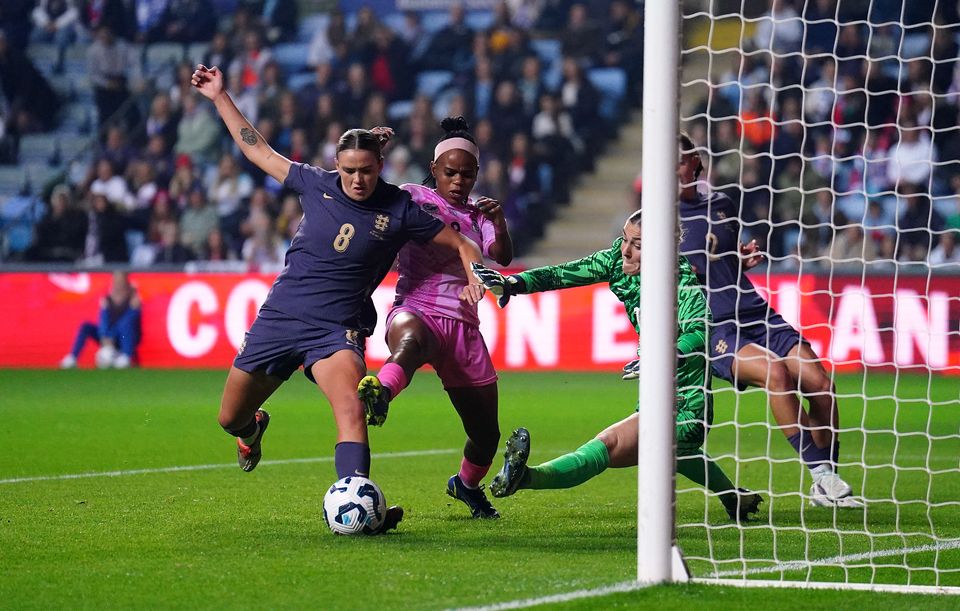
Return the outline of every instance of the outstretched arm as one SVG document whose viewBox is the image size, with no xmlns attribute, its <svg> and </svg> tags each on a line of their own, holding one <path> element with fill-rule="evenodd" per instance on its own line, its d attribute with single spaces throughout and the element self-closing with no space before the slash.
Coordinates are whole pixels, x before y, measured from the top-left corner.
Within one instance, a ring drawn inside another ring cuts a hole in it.
<svg viewBox="0 0 960 611">
<path fill-rule="evenodd" d="M 208 68 L 199 64 L 192 77 L 192 85 L 203 95 L 212 101 L 225 124 L 231 136 L 247 159 L 256 166 L 282 184 L 286 179 L 292 162 L 275 151 L 263 138 L 239 110 L 224 87 L 222 71 L 216 67 Z"/>
<path fill-rule="evenodd" d="M 446 225 L 432 240 L 432 243 L 458 252 L 465 270 L 468 283 L 459 296 L 460 299 L 472 305 L 481 300 L 485 289 L 483 285 L 476 281 L 470 282 L 473 277 L 472 265 L 482 263 L 482 254 L 477 244 Z"/>
</svg>

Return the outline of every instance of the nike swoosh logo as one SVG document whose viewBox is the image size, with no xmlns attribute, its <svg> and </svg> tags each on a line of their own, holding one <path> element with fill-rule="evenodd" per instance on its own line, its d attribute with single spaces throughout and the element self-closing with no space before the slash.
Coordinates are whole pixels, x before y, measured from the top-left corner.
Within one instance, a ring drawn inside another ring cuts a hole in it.
<svg viewBox="0 0 960 611">
<path fill-rule="evenodd" d="M 331 197 L 331 196 L 324 192 L 323 194 L 323 198 L 326 199 L 335 199 Z"/>
</svg>

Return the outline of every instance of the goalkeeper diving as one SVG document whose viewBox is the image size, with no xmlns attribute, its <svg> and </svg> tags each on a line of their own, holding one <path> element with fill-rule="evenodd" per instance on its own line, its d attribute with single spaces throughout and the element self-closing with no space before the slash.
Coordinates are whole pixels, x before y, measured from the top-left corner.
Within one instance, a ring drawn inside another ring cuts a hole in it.
<svg viewBox="0 0 960 611">
<path fill-rule="evenodd" d="M 714 414 L 710 392 L 711 374 L 706 358 L 706 331 L 709 314 L 707 303 L 693 269 L 683 256 L 678 259 L 677 313 L 676 424 L 677 472 L 715 494 L 732 520 L 747 521 L 758 512 L 762 497 L 752 491 L 736 488 L 720 467 L 701 449 Z M 505 307 L 513 295 L 534 293 L 607 282 L 612 293 L 624 304 L 629 320 L 639 334 L 638 312 L 640 301 L 641 219 L 639 211 L 629 217 L 623 228 L 623 234 L 608 248 L 571 262 L 532 269 L 513 275 L 505 276 L 480 264 L 473 264 L 474 275 L 498 298 L 498 305 Z M 525 428 L 517 428 L 506 442 L 505 464 L 489 486 L 494 497 L 507 497 L 522 489 L 554 489 L 574 487 L 602 473 L 605 469 L 638 466 L 638 416 L 636 412 L 607 428 L 577 450 L 536 466 L 527 465 L 530 449 L 530 434 Z M 625 368 L 625 378 L 632 378 L 632 364 Z"/>
</svg>

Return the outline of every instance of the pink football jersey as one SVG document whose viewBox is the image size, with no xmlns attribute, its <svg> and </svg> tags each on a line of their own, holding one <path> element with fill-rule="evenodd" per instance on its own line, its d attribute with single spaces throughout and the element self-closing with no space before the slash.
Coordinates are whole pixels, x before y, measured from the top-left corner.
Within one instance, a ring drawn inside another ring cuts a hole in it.
<svg viewBox="0 0 960 611">
<path fill-rule="evenodd" d="M 467 282 L 460 256 L 430 243 L 422 244 L 410 241 L 399 252 L 399 278 L 397 286 L 397 303 L 415 307 L 429 314 L 458 319 L 471 324 L 479 324 L 477 308 L 459 300 L 458 295 Z M 446 201 L 434 190 L 425 186 L 407 183 L 401 186 L 422 209 L 478 244 L 485 256 L 489 257 L 489 249 L 496 239 L 493 222 L 482 215 L 475 206 L 473 198 L 469 199 L 466 206 L 455 206 Z"/>
</svg>

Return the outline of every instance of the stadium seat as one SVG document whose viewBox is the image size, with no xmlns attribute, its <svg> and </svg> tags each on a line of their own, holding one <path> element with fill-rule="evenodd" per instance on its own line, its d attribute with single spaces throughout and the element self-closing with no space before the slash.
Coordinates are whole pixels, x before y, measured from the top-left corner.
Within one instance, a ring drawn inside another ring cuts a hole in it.
<svg viewBox="0 0 960 611">
<path fill-rule="evenodd" d="M 310 72 L 302 72 L 300 73 L 292 74 L 287 79 L 287 87 L 293 91 L 298 91 L 310 83 L 315 81 L 316 77 L 314 73 Z"/>
<path fill-rule="evenodd" d="M 429 70 L 418 73 L 417 77 L 417 93 L 425 95 L 432 98 L 438 94 L 452 82 L 454 76 L 453 72 L 445 70 Z"/>
<path fill-rule="evenodd" d="M 483 10 L 479 11 L 470 11 L 465 14 L 465 24 L 474 31 L 484 31 L 490 28 L 493 24 L 494 20 L 494 16 L 492 10 Z"/>
<path fill-rule="evenodd" d="M 387 116 L 392 121 L 402 121 L 407 119 L 412 112 L 413 104 L 413 100 L 400 100 L 391 103 L 387 109 Z"/>
<path fill-rule="evenodd" d="M 210 47 L 209 43 L 205 42 L 199 42 L 190 44 L 185 55 L 185 59 L 194 65 L 201 62 Z"/>
<path fill-rule="evenodd" d="M 306 43 L 295 42 L 277 44 L 271 48 L 272 57 L 287 75 L 292 75 L 307 69 L 306 61 L 308 46 Z"/>
<path fill-rule="evenodd" d="M 304 17 L 300 21 L 297 39 L 299 42 L 308 43 L 316 32 L 320 30 L 326 30 L 329 24 L 329 14 L 325 13 L 315 13 Z"/>
<path fill-rule="evenodd" d="M 36 197 L 13 196 L 6 199 L 0 205 L 0 231 L 3 235 L 4 248 L 7 253 L 20 253 L 27 249 L 33 240 L 33 226 L 45 215 L 45 209 L 42 202 Z"/>
<path fill-rule="evenodd" d="M 154 74 L 161 70 L 177 64 L 184 59 L 184 46 L 179 43 L 154 43 L 146 46 L 144 53 L 144 63 L 147 74 Z"/>
<path fill-rule="evenodd" d="M 444 27 L 449 24 L 449 13 L 446 11 L 431 11 L 427 12 L 421 13 L 421 25 L 426 32 L 435 33 Z"/>
<path fill-rule="evenodd" d="M 530 42 L 532 48 L 541 61 L 543 69 L 542 71 L 544 83 L 549 89 L 556 89 L 560 85 L 562 78 L 562 46 L 560 40 L 550 39 L 533 39 Z"/>
<path fill-rule="evenodd" d="M 626 91 L 626 74 L 621 68 L 592 68 L 587 71 L 587 76 L 593 85 L 599 90 L 601 97 L 599 112 L 602 117 L 608 120 L 613 121 L 617 119 L 621 111 L 621 107 Z"/>
</svg>

